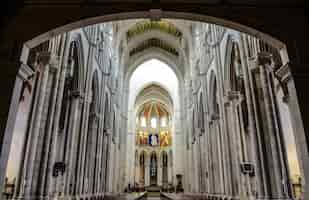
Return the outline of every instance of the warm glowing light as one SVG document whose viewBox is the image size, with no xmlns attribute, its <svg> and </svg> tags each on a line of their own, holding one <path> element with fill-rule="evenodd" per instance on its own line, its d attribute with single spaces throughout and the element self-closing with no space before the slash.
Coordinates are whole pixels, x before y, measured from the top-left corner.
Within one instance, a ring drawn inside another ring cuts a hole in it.
<svg viewBox="0 0 309 200">
<path fill-rule="evenodd" d="M 167 125 L 167 121 L 166 117 L 162 117 L 164 118 L 161 118 L 161 127 L 166 127 Z"/>
<path fill-rule="evenodd" d="M 156 128 L 157 123 L 156 118 L 152 118 L 151 121 L 151 126 L 152 128 Z"/>
<path fill-rule="evenodd" d="M 145 117 L 142 117 L 141 120 L 141 125 L 142 127 L 146 127 L 146 121 Z"/>
</svg>

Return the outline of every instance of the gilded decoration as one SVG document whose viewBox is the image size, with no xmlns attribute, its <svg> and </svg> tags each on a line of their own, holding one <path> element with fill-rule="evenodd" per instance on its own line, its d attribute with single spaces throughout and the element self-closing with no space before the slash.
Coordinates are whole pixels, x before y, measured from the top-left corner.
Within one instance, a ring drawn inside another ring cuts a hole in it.
<svg viewBox="0 0 309 200">
<path fill-rule="evenodd" d="M 128 42 L 129 41 L 134 37 L 140 34 L 153 30 L 158 30 L 174 36 L 174 37 L 179 38 L 179 41 L 182 37 L 182 32 L 179 30 L 178 30 L 176 26 L 169 22 L 165 21 L 144 21 L 138 23 L 126 32 Z"/>
<path fill-rule="evenodd" d="M 172 137 L 170 132 L 168 131 L 161 131 L 160 134 L 154 133 L 149 133 L 145 131 L 138 131 L 136 137 L 136 145 L 141 146 L 146 146 L 157 147 L 155 146 L 166 147 L 171 146 L 172 142 Z"/>
</svg>

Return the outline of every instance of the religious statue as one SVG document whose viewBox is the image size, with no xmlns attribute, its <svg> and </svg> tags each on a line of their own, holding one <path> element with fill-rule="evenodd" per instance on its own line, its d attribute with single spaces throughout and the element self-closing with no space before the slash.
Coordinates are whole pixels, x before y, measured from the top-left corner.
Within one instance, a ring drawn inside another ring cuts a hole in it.
<svg viewBox="0 0 309 200">
<path fill-rule="evenodd" d="M 157 136 L 155 134 L 151 134 L 150 137 L 150 145 L 153 146 L 157 146 L 158 144 Z"/>
<path fill-rule="evenodd" d="M 162 132 L 161 131 L 160 138 L 160 146 L 168 146 L 170 144 L 169 139 L 169 133 L 166 131 Z"/>
<path fill-rule="evenodd" d="M 143 135 L 142 141 L 142 145 L 147 145 L 148 141 L 148 136 L 147 132 L 144 132 Z"/>
</svg>

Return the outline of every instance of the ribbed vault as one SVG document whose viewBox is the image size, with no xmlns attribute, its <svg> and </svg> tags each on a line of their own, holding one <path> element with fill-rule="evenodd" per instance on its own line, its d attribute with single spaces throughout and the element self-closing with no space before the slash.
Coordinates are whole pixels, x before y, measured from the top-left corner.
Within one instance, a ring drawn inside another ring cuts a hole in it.
<svg viewBox="0 0 309 200">
<path fill-rule="evenodd" d="M 176 48 L 164 41 L 160 39 L 156 38 L 152 38 L 144 41 L 136 47 L 131 50 L 130 51 L 129 55 L 132 56 L 136 54 L 137 53 L 144 51 L 144 50 L 149 48 L 154 47 L 160 48 L 167 52 L 173 54 L 171 55 L 179 56 L 179 52 L 176 49 Z"/>
<path fill-rule="evenodd" d="M 182 32 L 175 27 L 172 23 L 165 21 L 142 21 L 144 22 L 139 22 L 137 23 L 131 28 L 126 32 L 127 41 L 129 41 L 140 34 L 154 30 L 158 30 L 169 34 L 172 35 L 180 40 L 181 40 L 182 36 Z"/>
</svg>

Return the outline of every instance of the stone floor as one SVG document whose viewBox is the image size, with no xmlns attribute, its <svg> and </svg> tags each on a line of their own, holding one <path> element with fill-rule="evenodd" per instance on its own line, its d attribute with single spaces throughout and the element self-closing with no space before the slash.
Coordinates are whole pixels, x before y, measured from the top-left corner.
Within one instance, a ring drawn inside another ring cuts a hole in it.
<svg viewBox="0 0 309 200">
<path fill-rule="evenodd" d="M 160 197 L 147 197 L 147 200 L 160 200 Z"/>
</svg>

